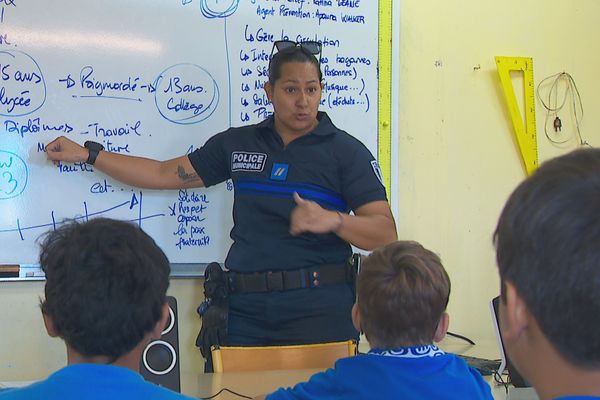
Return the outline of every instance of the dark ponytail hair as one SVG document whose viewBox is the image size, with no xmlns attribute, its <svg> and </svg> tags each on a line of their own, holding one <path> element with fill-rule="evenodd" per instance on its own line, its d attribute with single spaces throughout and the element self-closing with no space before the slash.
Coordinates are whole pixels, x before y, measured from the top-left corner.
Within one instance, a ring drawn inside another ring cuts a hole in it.
<svg viewBox="0 0 600 400">
<path fill-rule="evenodd" d="M 274 54 L 270 60 L 268 69 L 269 75 L 269 82 L 272 86 L 281 76 L 281 68 L 285 63 L 294 62 L 307 62 L 314 65 L 318 72 L 320 83 L 322 80 L 322 73 L 320 68 L 320 64 L 318 59 L 306 49 L 300 46 L 293 46 L 284 49 Z"/>
</svg>

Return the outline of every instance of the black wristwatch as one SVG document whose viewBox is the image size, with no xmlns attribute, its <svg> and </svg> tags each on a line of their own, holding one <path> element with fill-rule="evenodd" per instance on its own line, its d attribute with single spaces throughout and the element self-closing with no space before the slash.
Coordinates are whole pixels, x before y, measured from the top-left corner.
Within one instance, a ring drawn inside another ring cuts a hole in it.
<svg viewBox="0 0 600 400">
<path fill-rule="evenodd" d="M 104 146 L 102 144 L 92 141 L 87 141 L 84 143 L 84 147 L 88 149 L 89 153 L 88 158 L 85 163 L 92 165 L 94 164 L 99 153 L 99 151 L 104 150 Z"/>
</svg>

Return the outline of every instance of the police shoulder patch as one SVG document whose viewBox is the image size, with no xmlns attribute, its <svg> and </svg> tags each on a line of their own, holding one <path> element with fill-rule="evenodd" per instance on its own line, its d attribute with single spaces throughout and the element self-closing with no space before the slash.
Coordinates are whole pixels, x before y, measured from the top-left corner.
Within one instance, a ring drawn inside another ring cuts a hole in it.
<svg viewBox="0 0 600 400">
<path fill-rule="evenodd" d="M 379 165 L 377 161 L 376 160 L 372 160 L 371 163 L 373 170 L 376 176 L 382 185 L 384 185 L 382 173 Z"/>
</svg>

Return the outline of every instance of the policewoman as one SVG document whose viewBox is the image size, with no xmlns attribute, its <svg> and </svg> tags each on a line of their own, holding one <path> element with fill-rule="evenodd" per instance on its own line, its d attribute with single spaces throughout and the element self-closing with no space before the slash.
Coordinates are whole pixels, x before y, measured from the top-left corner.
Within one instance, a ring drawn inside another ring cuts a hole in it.
<svg viewBox="0 0 600 400">
<path fill-rule="evenodd" d="M 231 345 L 276 345 L 313 343 L 356 339 L 358 334 L 351 322 L 351 310 L 354 300 L 352 276 L 347 260 L 351 257 L 351 245 L 368 250 L 395 241 L 398 236 L 375 158 L 361 142 L 335 126 L 325 112 L 318 111 L 323 85 L 319 62 L 321 46 L 318 42 L 279 41 L 275 44 L 269 66 L 269 80 L 264 89 L 274 109 L 273 115 L 258 124 L 229 129 L 212 137 L 199 149 L 188 155 L 165 161 L 160 161 L 108 152 L 98 143 L 86 142 L 84 147 L 62 136 L 46 145 L 47 158 L 55 162 L 86 162 L 117 180 L 132 186 L 155 189 L 169 189 L 207 187 L 232 179 L 234 184 L 232 244 L 225 262 L 224 281 L 219 276 L 207 279 L 218 286 L 209 288 L 208 297 L 220 292 L 220 302 L 209 306 L 203 319 L 203 330 L 219 334 L 204 334 L 204 356 L 212 340 Z"/>
</svg>

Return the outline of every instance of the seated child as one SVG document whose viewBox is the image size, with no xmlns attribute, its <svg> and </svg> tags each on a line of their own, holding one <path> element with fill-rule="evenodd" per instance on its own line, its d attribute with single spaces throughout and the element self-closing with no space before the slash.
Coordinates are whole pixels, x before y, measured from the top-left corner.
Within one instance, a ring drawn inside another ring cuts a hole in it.
<svg viewBox="0 0 600 400">
<path fill-rule="evenodd" d="M 151 340 L 159 338 L 169 316 L 166 292 L 169 285 L 169 263 L 165 255 L 152 239 L 138 227 L 126 222 L 99 218 L 83 223 L 73 222 L 64 224 L 48 234 L 41 246 L 40 265 L 46 276 L 45 297 L 40 306 L 48 335 L 60 338 L 65 341 L 68 365 L 50 375 L 47 379 L 22 388 L 8 389 L 0 392 L 0 400 L 151 400 L 193 400 L 191 398 L 147 382 L 138 372 L 142 351 Z"/>
<path fill-rule="evenodd" d="M 450 316 L 445 312 L 450 292 L 450 280 L 438 256 L 415 242 L 397 241 L 376 250 L 363 261 L 357 280 L 357 302 L 352 309 L 352 316 L 356 329 L 363 331 L 372 349 L 365 355 L 344 358 L 337 361 L 334 368 L 313 375 L 309 380 L 287 389 L 282 388 L 266 396 L 266 400 L 303 399 L 461 399 L 492 399 L 491 389 L 478 372 L 455 355 L 446 353 L 432 343 L 443 339 L 446 333 Z"/>
<path fill-rule="evenodd" d="M 600 148 L 588 148 L 574 151 L 546 161 L 514 190 L 503 209 L 494 236 L 501 285 L 499 315 L 500 328 L 508 357 L 526 381 L 532 385 L 541 400 L 558 399 L 600 399 L 600 230 Z"/>
</svg>

